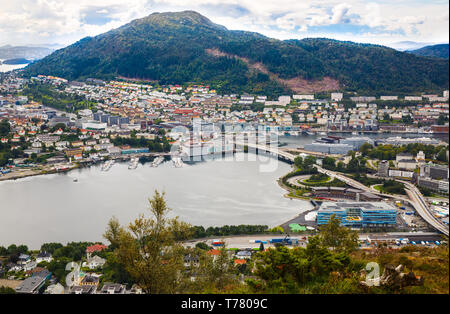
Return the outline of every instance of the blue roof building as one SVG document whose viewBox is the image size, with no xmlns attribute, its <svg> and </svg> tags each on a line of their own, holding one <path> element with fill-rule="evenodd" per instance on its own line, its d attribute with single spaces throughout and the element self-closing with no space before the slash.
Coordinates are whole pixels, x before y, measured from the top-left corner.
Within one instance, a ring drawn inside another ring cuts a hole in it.
<svg viewBox="0 0 450 314">
<path fill-rule="evenodd" d="M 383 202 L 323 202 L 318 211 L 317 216 L 317 224 L 322 225 L 327 224 L 330 218 L 334 213 L 341 222 L 341 225 L 358 228 L 365 227 L 394 226 L 396 225 L 397 215 L 397 210 L 395 207 Z"/>
</svg>

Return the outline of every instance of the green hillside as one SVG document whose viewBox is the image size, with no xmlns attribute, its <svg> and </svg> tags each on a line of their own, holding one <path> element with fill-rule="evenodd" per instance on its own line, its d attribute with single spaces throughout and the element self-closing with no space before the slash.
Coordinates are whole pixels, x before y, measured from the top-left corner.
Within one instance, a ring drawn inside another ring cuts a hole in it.
<svg viewBox="0 0 450 314">
<path fill-rule="evenodd" d="M 66 48 L 57 51 L 45 58 L 28 66 L 25 75 L 54 75 L 73 80 L 91 77 L 110 79 L 119 76 L 155 80 L 162 84 L 181 84 L 189 82 L 203 82 L 215 87 L 222 93 L 248 92 L 273 96 L 288 92 L 316 92 L 342 89 L 364 92 L 373 92 L 378 90 L 407 92 L 440 90 L 448 87 L 448 61 L 420 57 L 381 46 L 365 45 L 321 39 L 312 39 L 284 41 L 269 38 L 256 33 L 241 31 L 230 31 L 192 10 L 175 13 L 155 13 L 98 36 L 85 38 Z"/>
<path fill-rule="evenodd" d="M 420 56 L 438 58 L 449 59 L 449 44 L 437 44 L 439 45 L 435 45 L 427 46 L 416 50 L 408 51 L 411 53 Z"/>
</svg>

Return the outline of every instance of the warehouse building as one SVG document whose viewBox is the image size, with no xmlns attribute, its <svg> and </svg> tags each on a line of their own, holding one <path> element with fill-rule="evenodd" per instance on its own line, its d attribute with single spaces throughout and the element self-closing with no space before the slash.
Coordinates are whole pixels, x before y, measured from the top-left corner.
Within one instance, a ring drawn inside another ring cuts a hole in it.
<svg viewBox="0 0 450 314">
<path fill-rule="evenodd" d="M 379 201 L 382 199 L 374 194 L 357 189 L 340 187 L 312 187 L 312 196 L 319 198 L 346 199 L 360 201 L 369 201 L 367 202 L 375 201 Z"/>
<path fill-rule="evenodd" d="M 345 144 L 326 143 L 312 142 L 314 143 L 304 145 L 304 149 L 308 151 L 317 152 L 328 154 L 347 154 L 348 152 L 349 151 L 353 149 L 353 146 Z"/>
</svg>

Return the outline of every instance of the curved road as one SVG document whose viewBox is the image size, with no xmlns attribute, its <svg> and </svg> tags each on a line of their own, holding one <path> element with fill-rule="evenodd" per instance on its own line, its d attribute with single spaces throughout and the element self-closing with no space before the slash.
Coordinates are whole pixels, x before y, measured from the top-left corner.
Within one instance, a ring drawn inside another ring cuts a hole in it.
<svg viewBox="0 0 450 314">
<path fill-rule="evenodd" d="M 357 181 L 335 172 L 321 168 L 320 166 L 316 166 L 318 171 L 334 177 L 344 182 L 349 185 L 368 192 L 384 197 L 388 197 L 401 200 L 410 203 L 414 207 L 416 211 L 426 222 L 432 226 L 437 230 L 441 232 L 447 236 L 449 235 L 449 231 L 448 227 L 435 217 L 430 211 L 425 199 L 418 189 L 412 184 L 408 182 L 400 180 L 396 180 L 406 185 L 405 186 L 409 199 L 399 196 L 389 195 L 383 194 L 379 192 L 372 188 L 366 186 Z"/>
<path fill-rule="evenodd" d="M 408 202 L 414 207 L 416 211 L 425 221 L 436 229 L 444 234 L 448 237 L 449 235 L 449 228 L 445 225 L 432 214 L 423 196 L 417 188 L 411 183 L 400 180 L 397 181 L 404 183 L 407 188 L 406 189 L 409 199 L 397 196 L 382 194 L 375 190 L 370 188 L 355 180 L 349 178 L 339 173 L 325 169 L 315 164 L 319 172 L 326 174 L 331 177 L 334 177 L 355 188 L 375 194 L 384 197 L 388 197 Z M 287 152 L 279 150 L 279 147 L 269 147 L 265 145 L 258 145 L 251 143 L 236 143 L 236 145 L 246 145 L 250 147 L 260 149 L 282 157 L 288 159 L 293 162 L 296 156 Z"/>
</svg>

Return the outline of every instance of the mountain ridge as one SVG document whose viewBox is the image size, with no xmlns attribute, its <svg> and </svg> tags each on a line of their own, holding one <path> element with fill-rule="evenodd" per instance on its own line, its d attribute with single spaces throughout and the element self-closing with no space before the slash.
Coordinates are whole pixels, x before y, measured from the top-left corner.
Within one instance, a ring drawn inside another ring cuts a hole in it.
<svg viewBox="0 0 450 314">
<path fill-rule="evenodd" d="M 435 45 L 431 45 L 423 47 L 419 49 L 413 50 L 408 51 L 408 52 L 419 56 L 436 58 L 449 59 L 449 44 L 437 44 Z"/>
<path fill-rule="evenodd" d="M 49 56 L 28 66 L 24 71 L 26 75 L 44 74 L 61 76 L 71 80 L 92 77 L 108 79 L 119 76 L 140 78 L 158 81 L 162 84 L 183 84 L 189 82 L 203 82 L 215 86 L 220 92 L 227 93 L 247 92 L 272 95 L 290 92 L 322 92 L 340 89 L 359 92 L 392 91 L 402 91 L 406 92 L 443 89 L 448 85 L 448 61 L 424 58 L 383 46 L 314 38 L 279 41 L 254 32 L 229 30 L 194 11 L 175 12 L 155 13 L 94 37 L 87 37 L 65 48 L 57 50 Z M 211 51 L 220 52 L 214 55 Z"/>
</svg>

